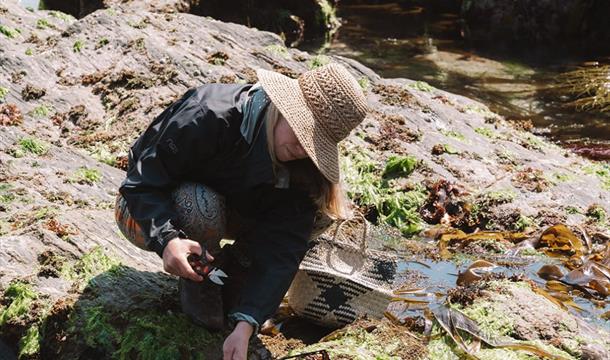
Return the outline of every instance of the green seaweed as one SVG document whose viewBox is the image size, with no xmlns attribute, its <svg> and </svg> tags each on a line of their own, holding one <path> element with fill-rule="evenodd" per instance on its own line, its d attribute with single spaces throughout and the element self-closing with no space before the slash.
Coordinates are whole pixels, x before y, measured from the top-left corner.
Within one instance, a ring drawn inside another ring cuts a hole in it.
<svg viewBox="0 0 610 360">
<path fill-rule="evenodd" d="M 100 347 L 98 348 L 108 349 L 112 348 L 114 343 L 120 340 L 120 336 L 119 331 L 110 324 L 108 313 L 101 305 L 97 305 L 85 309 L 84 312 L 85 317 L 84 320 L 84 326 L 83 330 L 85 343 L 93 348 Z"/>
<path fill-rule="evenodd" d="M 391 157 L 381 172 L 381 166 L 371 160 L 370 156 L 364 151 L 353 151 L 342 159 L 342 164 L 345 180 L 348 185 L 348 195 L 357 205 L 375 212 L 379 217 L 379 221 L 398 228 L 406 236 L 410 236 L 419 232 L 422 227 L 422 220 L 418 212 L 427 197 L 427 192 L 423 186 L 419 185 L 408 191 L 404 190 L 392 185 L 384 175 L 409 176 L 419 162 L 411 157 Z"/>
<path fill-rule="evenodd" d="M 72 264 L 66 262 L 60 271 L 62 277 L 80 284 L 82 287 L 90 283 L 93 278 L 102 273 L 108 272 L 113 275 L 120 275 L 123 270 L 120 261 L 106 254 L 100 246 L 96 247 Z"/>
<path fill-rule="evenodd" d="M 8 306 L 0 308 L 0 328 L 9 321 L 13 319 L 18 318 L 28 313 L 32 304 L 38 297 L 38 295 L 31 285 L 25 282 L 17 281 L 10 284 L 4 292 L 3 297 L 5 302 L 8 302 Z"/>
<path fill-rule="evenodd" d="M 81 167 L 76 170 L 74 174 L 68 179 L 68 182 L 73 183 L 77 183 L 81 184 L 92 185 L 102 180 L 102 173 L 97 169 L 85 167 Z"/>
<path fill-rule="evenodd" d="M 390 156 L 386 164 L 382 177 L 395 176 L 408 176 L 419 166 L 420 162 L 415 158 L 411 156 Z"/>
<path fill-rule="evenodd" d="M 33 117 L 40 118 L 47 117 L 53 109 L 50 105 L 43 104 L 38 106 L 28 113 Z"/>
<path fill-rule="evenodd" d="M 70 23 L 76 20 L 72 15 L 59 11 L 55 10 L 51 10 L 50 12 L 49 10 L 49 15 L 53 17 L 57 18 L 67 23 Z"/>
<path fill-rule="evenodd" d="M 4 25 L 0 24 L 0 32 L 9 38 L 15 38 L 20 32 L 18 29 L 9 27 Z"/>
<path fill-rule="evenodd" d="M 295 355 L 322 350 L 326 350 L 331 359 L 372 360 L 402 360 L 397 356 L 393 356 L 392 352 L 396 351 L 399 347 L 403 346 L 398 338 L 393 341 L 389 339 L 385 342 L 381 342 L 375 335 L 363 328 L 350 328 L 339 337 L 334 339 L 310 345 L 304 348 L 290 351 L 288 355 Z"/>
<path fill-rule="evenodd" d="M 36 28 L 43 30 L 49 28 L 54 28 L 54 25 L 47 20 L 48 19 L 41 18 L 36 21 Z"/>
<path fill-rule="evenodd" d="M 41 337 L 40 330 L 38 325 L 34 325 L 29 328 L 19 342 L 19 351 L 18 355 L 20 359 L 33 357 L 40 352 L 40 347 Z"/>
<path fill-rule="evenodd" d="M 491 129 L 487 127 L 478 127 L 473 130 L 477 133 L 491 139 L 495 139 L 498 138 L 498 135 Z"/>
<path fill-rule="evenodd" d="M 610 163 L 594 163 L 583 167 L 582 171 L 583 170 L 585 174 L 596 175 L 602 183 L 602 187 L 606 190 L 610 190 Z"/>
<path fill-rule="evenodd" d="M 0 101 L 3 101 L 8 93 L 9 93 L 9 89 L 5 87 L 0 87 Z"/>
<path fill-rule="evenodd" d="M 362 90 L 365 91 L 367 90 L 370 84 L 369 80 L 366 76 L 362 76 L 357 80 Z"/>
<path fill-rule="evenodd" d="M 81 52 L 81 51 L 83 48 L 85 43 L 83 42 L 85 41 L 78 39 L 80 40 L 76 40 L 73 45 L 73 51 L 76 52 Z"/>
<path fill-rule="evenodd" d="M 461 141 L 466 141 L 466 139 L 464 135 L 458 132 L 450 130 L 440 130 L 440 132 L 444 135 L 448 137 L 454 138 Z"/>
<path fill-rule="evenodd" d="M 221 343 L 223 337 L 222 333 L 211 333 L 191 322 L 184 314 L 151 310 L 144 313 L 142 311 L 116 315 L 111 319 L 110 312 L 101 305 L 95 305 L 84 308 L 82 312 L 76 313 L 71 317 L 69 327 L 72 333 L 79 329 L 78 336 L 82 336 L 88 346 L 108 354 L 110 358 L 119 359 L 164 360 L 185 358 L 192 359 L 207 359 L 205 351 L 212 345 Z"/>
<path fill-rule="evenodd" d="M 32 137 L 26 137 L 19 140 L 18 143 L 22 152 L 27 153 L 33 154 L 39 156 L 45 155 L 49 149 L 49 145 L 45 142 Z"/>
<path fill-rule="evenodd" d="M 605 209 L 600 205 L 596 204 L 589 207 L 586 212 L 586 216 L 590 218 L 596 222 L 602 224 L 604 224 L 608 218 L 608 216 Z"/>
<path fill-rule="evenodd" d="M 103 38 L 99 39 L 95 47 L 95 49 L 98 49 L 103 47 L 108 44 L 109 44 L 109 39 L 106 37 L 101 37 Z"/>
<path fill-rule="evenodd" d="M 308 68 L 312 70 L 320 67 L 330 63 L 330 59 L 328 56 L 324 55 L 318 54 L 309 61 L 308 62 Z"/>
<path fill-rule="evenodd" d="M 0 186 L 0 204 L 7 204 L 15 200 L 16 196 L 12 185 L 8 183 L 1 183 Z"/>
<path fill-rule="evenodd" d="M 530 227 L 534 226 L 535 224 L 534 220 L 532 218 L 520 214 L 518 219 L 517 220 L 513 225 L 514 230 L 517 231 L 523 231 Z"/>
<path fill-rule="evenodd" d="M 416 81 L 408 86 L 410 86 L 410 87 L 418 90 L 424 92 L 432 92 L 436 89 L 425 81 Z"/>
<path fill-rule="evenodd" d="M 291 56 L 286 47 L 282 45 L 278 44 L 272 44 L 265 47 L 265 50 L 272 53 L 282 57 L 282 58 L 287 60 L 291 59 Z"/>
</svg>

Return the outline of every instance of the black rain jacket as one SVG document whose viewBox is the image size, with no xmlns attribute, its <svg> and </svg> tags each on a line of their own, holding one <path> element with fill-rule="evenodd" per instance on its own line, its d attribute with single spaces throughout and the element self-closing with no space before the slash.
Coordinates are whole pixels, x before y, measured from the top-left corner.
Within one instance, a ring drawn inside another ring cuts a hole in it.
<svg viewBox="0 0 610 360">
<path fill-rule="evenodd" d="M 316 211 L 316 207 L 306 191 L 295 188 L 276 188 L 272 162 L 268 151 L 263 112 L 257 120 L 256 134 L 250 143 L 241 135 L 240 128 L 243 117 L 242 106 L 252 85 L 207 84 L 189 90 L 178 100 L 162 112 L 136 141 L 130 149 L 127 175 L 119 190 L 126 201 L 130 214 L 147 235 L 147 246 L 161 256 L 168 241 L 181 234 L 175 223 L 176 216 L 171 197 L 171 190 L 184 180 L 203 183 L 225 196 L 227 206 L 256 225 L 247 233 L 252 262 L 237 308 L 230 312 L 251 315 L 260 325 L 275 312 L 288 288 L 307 249 Z"/>
</svg>

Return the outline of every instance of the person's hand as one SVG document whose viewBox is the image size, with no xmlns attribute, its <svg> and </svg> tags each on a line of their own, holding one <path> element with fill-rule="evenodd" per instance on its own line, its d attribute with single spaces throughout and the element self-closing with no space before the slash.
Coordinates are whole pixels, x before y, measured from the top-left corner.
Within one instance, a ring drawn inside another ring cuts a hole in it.
<svg viewBox="0 0 610 360">
<path fill-rule="evenodd" d="M 188 255 L 194 253 L 198 255 L 202 254 L 202 248 L 198 242 L 186 239 L 175 238 L 170 240 L 164 250 L 162 255 L 164 270 L 171 274 L 199 282 L 204 280 L 204 278 L 195 272 L 189 264 L 187 260 Z M 214 259 L 206 250 L 206 256 L 209 262 L 214 260 Z"/>
<path fill-rule="evenodd" d="M 239 321 L 233 331 L 225 340 L 223 347 L 223 360 L 246 360 L 247 356 L 249 339 L 254 330 L 250 324 L 244 321 Z"/>
</svg>

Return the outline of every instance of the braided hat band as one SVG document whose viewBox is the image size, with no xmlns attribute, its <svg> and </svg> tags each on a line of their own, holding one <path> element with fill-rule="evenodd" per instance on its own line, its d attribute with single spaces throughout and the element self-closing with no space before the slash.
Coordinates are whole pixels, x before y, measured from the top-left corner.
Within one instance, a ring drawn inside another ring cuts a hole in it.
<svg viewBox="0 0 610 360">
<path fill-rule="evenodd" d="M 358 125 L 365 118 L 368 108 L 365 97 L 358 83 L 345 67 L 339 64 L 332 63 L 304 73 L 296 80 L 275 72 L 261 69 L 257 70 L 258 79 L 271 100 L 288 122 L 304 149 L 317 167 L 326 178 L 333 183 L 338 183 L 340 178 L 338 155 L 338 143 L 349 135 L 350 131 Z"/>
</svg>

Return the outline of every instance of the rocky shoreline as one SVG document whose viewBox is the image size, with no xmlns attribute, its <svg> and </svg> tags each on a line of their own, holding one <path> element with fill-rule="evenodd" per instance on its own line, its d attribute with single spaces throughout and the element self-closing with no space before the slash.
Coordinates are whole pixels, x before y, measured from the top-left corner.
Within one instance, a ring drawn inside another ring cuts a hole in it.
<svg viewBox="0 0 610 360">
<path fill-rule="evenodd" d="M 392 225 L 393 236 L 378 244 L 419 258 L 442 259 L 441 236 L 451 229 L 525 232 L 528 239 L 539 239 L 544 230 L 556 224 L 567 224 L 588 247 L 581 256 L 601 254 L 609 239 L 610 169 L 607 164 L 588 161 L 508 123 L 479 103 L 409 79 L 383 79 L 362 65 L 348 58 L 317 56 L 286 47 L 278 35 L 186 13 L 133 11 L 134 3 L 97 10 L 78 20 L 57 11 L 29 11 L 8 0 L 0 6 L 0 262 L 0 337 L 23 358 L 154 358 L 152 354 L 215 359 L 219 353 L 223 334 L 211 334 L 189 323 L 180 312 L 176 297 L 176 279 L 164 273 L 158 256 L 134 248 L 120 235 L 113 218 L 114 196 L 123 177 L 127 147 L 154 117 L 189 88 L 211 82 L 236 83 L 256 82 L 255 68 L 271 69 L 292 77 L 329 61 L 343 63 L 359 81 L 373 111 L 344 145 L 344 172 L 350 194 L 371 221 Z M 536 292 L 526 279 L 484 279 L 470 304 L 459 307 L 472 317 L 482 302 L 495 302 L 494 292 L 523 302 L 525 294 L 534 298 L 529 303 L 558 313 L 566 322 L 565 329 L 530 329 L 522 323 L 523 315 L 499 309 L 512 318 L 510 330 L 502 324 L 488 324 L 493 312 L 474 319 L 479 325 L 516 340 L 539 341 L 546 350 L 567 358 L 602 358 L 610 349 L 610 338 L 603 326 L 568 312 Z M 336 354 L 371 333 L 374 339 L 359 345 L 393 358 L 458 358 L 460 351 L 448 341 L 425 343 L 417 326 L 399 328 L 393 323 L 376 321 L 373 325 L 360 323 L 313 346 L 333 348 Z M 253 347 L 253 358 L 268 358 L 306 349 L 305 344 L 290 339 L 271 346 L 279 338 L 260 335 Z M 469 251 L 459 248 L 457 240 L 446 240 L 451 252 L 471 254 L 467 261 L 490 253 L 501 254 L 515 245 L 503 238 L 498 241 L 475 241 Z M 586 355 L 590 341 L 561 342 L 583 330 L 575 322 L 591 329 L 598 357 Z M 407 162 L 411 171 L 386 179 L 384 169 L 392 155 Z M 411 356 L 389 346 L 397 331 L 415 343 Z M 388 212 L 382 199 L 401 199 L 399 206 Z M 501 349 L 514 358 L 527 358 L 522 353 Z M 531 247 L 543 258 L 543 243 Z M 546 316 L 534 309 L 527 316 Z"/>
</svg>

